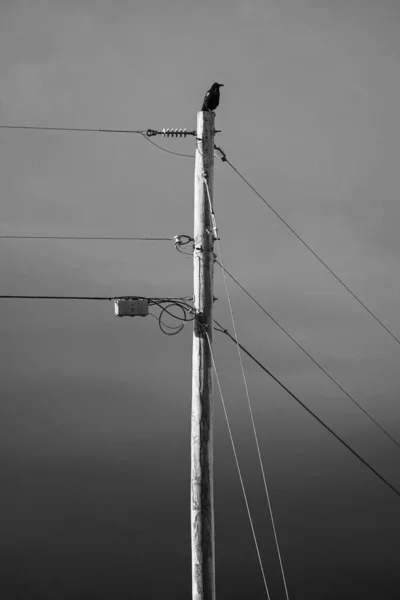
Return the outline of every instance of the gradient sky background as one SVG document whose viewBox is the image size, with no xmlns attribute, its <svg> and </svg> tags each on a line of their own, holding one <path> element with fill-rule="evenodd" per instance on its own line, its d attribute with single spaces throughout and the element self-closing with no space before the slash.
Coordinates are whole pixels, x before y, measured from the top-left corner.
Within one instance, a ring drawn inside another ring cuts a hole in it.
<svg viewBox="0 0 400 600">
<path fill-rule="evenodd" d="M 98 0 L 0 0 L 0 124 L 133 129 L 195 126 L 204 93 L 214 80 L 225 84 L 217 113 L 218 141 L 230 159 L 334 270 L 399 337 L 399 306 L 400 136 L 398 101 L 400 94 L 400 5 L 394 0 L 220 0 L 211 2 Z M 190 459 L 191 327 L 172 339 L 162 335 L 153 319 L 115 319 L 112 303 L 2 300 L 0 305 L 1 361 L 0 447 L 1 492 L 0 594 L 8 600 L 190 598 L 189 463 Z M 398 598 L 400 582 L 398 563 L 400 500 L 247 359 L 246 369 L 290 594 L 293 600 Z M 135 135 L 0 130 L 1 235 L 164 236 L 193 233 L 193 160 L 166 155 Z M 399 438 L 399 345 L 356 303 L 224 163 L 215 162 L 215 205 L 225 265 L 391 434 Z M 0 240 L 0 294 L 190 296 L 192 264 L 165 242 L 129 242 Z M 230 286 L 240 340 L 393 484 L 400 487 L 400 452 L 234 285 Z M 216 554 L 218 598 L 223 599 L 263 598 L 263 585 L 220 403 L 215 393 Z M 221 335 L 215 333 L 215 353 L 273 600 L 284 598 L 235 346 Z M 231 328 L 220 272 L 216 271 L 215 317 Z M 173 151 L 193 153 L 193 139 L 159 141 Z"/>
</svg>

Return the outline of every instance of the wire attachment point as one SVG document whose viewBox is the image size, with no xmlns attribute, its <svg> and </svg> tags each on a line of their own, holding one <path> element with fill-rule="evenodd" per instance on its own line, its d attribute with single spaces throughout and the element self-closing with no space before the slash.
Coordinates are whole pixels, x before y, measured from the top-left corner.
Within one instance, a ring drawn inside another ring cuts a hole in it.
<svg viewBox="0 0 400 600">
<path fill-rule="evenodd" d="M 196 313 L 194 320 L 194 331 L 196 336 L 198 337 L 202 337 L 207 336 L 207 331 L 209 327 L 206 316 L 203 312 L 200 311 Z"/>
<path fill-rule="evenodd" d="M 216 145 L 214 145 L 214 153 L 221 161 L 225 162 L 227 161 L 227 157 L 225 152 L 219 147 Z"/>
<path fill-rule="evenodd" d="M 147 138 L 148 137 L 156 136 L 158 132 L 156 130 L 152 129 L 147 129 L 146 133 L 145 131 L 144 134 Z"/>
<path fill-rule="evenodd" d="M 181 235 L 175 235 L 173 239 L 174 239 L 174 245 L 176 250 L 181 253 L 186 255 L 187 256 L 192 256 L 192 252 L 187 252 L 181 249 L 181 247 L 186 245 L 192 242 L 195 242 L 193 238 L 189 236 L 184 234 L 179 234 Z"/>
<path fill-rule="evenodd" d="M 185 128 L 164 128 L 160 131 L 149 128 L 143 133 L 146 137 L 150 137 L 158 135 L 162 135 L 164 137 L 173 137 L 180 138 L 190 136 L 195 136 L 197 131 L 189 131 Z"/>
<path fill-rule="evenodd" d="M 175 247 L 185 245 L 193 241 L 194 241 L 193 238 L 187 235 L 183 234 L 178 234 L 180 235 L 175 235 L 173 239 L 174 239 L 174 243 Z"/>
<path fill-rule="evenodd" d="M 162 132 L 163 137 L 187 137 L 187 135 L 191 135 L 191 132 L 188 132 L 187 129 L 181 129 L 183 128 L 177 129 L 178 128 L 172 129 L 168 128 L 164 128 L 163 127 Z"/>
</svg>

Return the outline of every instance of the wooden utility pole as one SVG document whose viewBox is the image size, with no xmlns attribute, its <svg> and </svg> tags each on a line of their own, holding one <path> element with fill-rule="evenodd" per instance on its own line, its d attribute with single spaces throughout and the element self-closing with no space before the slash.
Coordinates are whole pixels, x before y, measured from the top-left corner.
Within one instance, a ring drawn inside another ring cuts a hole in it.
<svg viewBox="0 0 400 600">
<path fill-rule="evenodd" d="M 193 335 L 192 382 L 191 451 L 191 537 L 192 559 L 192 600 L 215 600 L 215 561 L 213 479 L 213 440 L 212 417 L 212 363 L 209 343 L 212 339 L 212 309 L 213 303 L 214 237 L 212 213 L 214 150 L 214 113 L 205 111 L 197 113 L 197 138 L 195 168 L 194 228 L 194 305 L 196 313 Z"/>
</svg>

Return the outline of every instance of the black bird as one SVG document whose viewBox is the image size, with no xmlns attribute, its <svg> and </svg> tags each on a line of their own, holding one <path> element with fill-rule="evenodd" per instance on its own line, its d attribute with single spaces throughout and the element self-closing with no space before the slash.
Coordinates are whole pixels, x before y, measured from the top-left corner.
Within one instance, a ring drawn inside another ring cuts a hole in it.
<svg viewBox="0 0 400 600">
<path fill-rule="evenodd" d="M 202 107 L 202 111 L 214 111 L 218 107 L 220 98 L 220 92 L 219 88 L 225 84 L 220 84 L 215 82 L 207 92 L 204 98 L 203 106 Z"/>
</svg>

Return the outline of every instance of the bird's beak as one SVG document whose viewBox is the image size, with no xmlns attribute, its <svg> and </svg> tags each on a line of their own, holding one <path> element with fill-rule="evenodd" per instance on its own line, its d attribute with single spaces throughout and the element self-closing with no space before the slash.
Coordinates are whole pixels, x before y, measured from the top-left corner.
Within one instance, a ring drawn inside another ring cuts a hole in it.
<svg viewBox="0 0 400 600">
<path fill-rule="evenodd" d="M 223 87 L 225 85 L 223 84 L 219 84 L 219 87 Z"/>
</svg>

